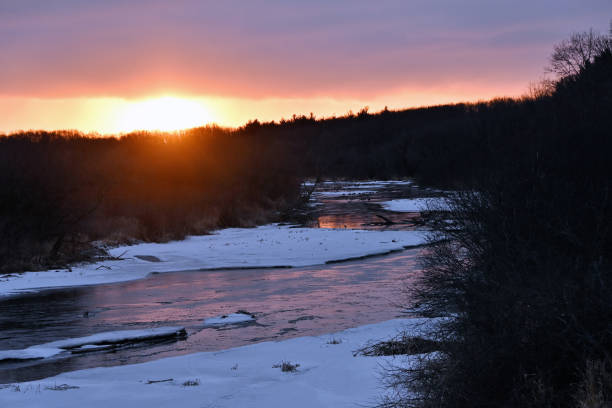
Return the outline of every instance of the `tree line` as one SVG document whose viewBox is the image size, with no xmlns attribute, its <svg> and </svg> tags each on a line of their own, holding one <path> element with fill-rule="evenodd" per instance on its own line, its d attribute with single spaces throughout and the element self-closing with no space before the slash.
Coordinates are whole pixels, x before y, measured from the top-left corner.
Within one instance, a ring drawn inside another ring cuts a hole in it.
<svg viewBox="0 0 612 408">
<path fill-rule="evenodd" d="M 412 293 L 421 313 L 431 316 L 453 316 L 429 332 L 438 342 L 436 357 L 421 359 L 413 368 L 400 367 L 390 372 L 389 382 L 398 393 L 381 405 L 391 407 L 612 407 L 612 160 L 612 38 L 589 32 L 576 34 L 556 47 L 551 58 L 551 69 L 558 77 L 542 85 L 536 97 L 507 105 L 489 118 L 481 117 L 482 152 L 487 159 L 479 163 L 480 168 L 463 191 L 450 196 L 451 211 L 443 216 L 431 217 L 435 243 L 423 257 L 423 275 Z"/>
</svg>

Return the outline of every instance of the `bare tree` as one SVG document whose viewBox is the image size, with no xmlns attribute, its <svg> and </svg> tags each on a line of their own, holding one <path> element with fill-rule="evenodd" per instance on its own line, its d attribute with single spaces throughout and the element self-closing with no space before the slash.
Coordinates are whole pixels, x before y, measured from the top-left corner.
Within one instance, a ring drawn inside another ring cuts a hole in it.
<svg viewBox="0 0 612 408">
<path fill-rule="evenodd" d="M 591 29 L 587 32 L 573 33 L 570 38 L 556 45 L 550 59 L 550 64 L 547 71 L 558 75 L 564 77 L 578 74 L 585 66 L 592 62 L 595 57 L 607 49 L 611 48 L 611 40 L 608 36 L 599 34 Z"/>
</svg>

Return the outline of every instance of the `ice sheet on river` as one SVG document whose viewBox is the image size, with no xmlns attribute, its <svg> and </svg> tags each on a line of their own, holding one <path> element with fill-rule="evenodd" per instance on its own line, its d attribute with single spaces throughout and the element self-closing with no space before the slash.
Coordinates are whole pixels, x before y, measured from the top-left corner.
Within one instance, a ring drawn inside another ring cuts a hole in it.
<svg viewBox="0 0 612 408">
<path fill-rule="evenodd" d="M 331 186 L 340 186 L 344 187 L 348 186 L 361 187 L 366 186 L 369 188 L 381 188 L 394 185 L 410 185 L 414 183 L 410 180 L 369 180 L 365 181 L 345 180 L 330 180 L 326 181 L 322 181 L 318 185 L 326 187 Z M 308 186 L 312 186 L 315 184 L 314 181 L 305 181 L 302 185 Z"/>
<path fill-rule="evenodd" d="M 380 203 L 384 209 L 397 212 L 420 212 L 428 210 L 444 210 L 448 209 L 448 202 L 445 198 L 437 197 L 430 198 L 396 199 Z"/>
<path fill-rule="evenodd" d="M 324 198 L 329 197 L 334 197 L 353 196 L 357 196 L 377 193 L 373 190 L 340 190 L 338 191 L 330 191 L 314 192 L 314 195 Z"/>
<path fill-rule="evenodd" d="M 90 351 L 102 348 L 96 346 L 111 345 L 123 343 L 131 343 L 155 339 L 185 336 L 186 333 L 184 327 L 160 327 L 138 330 L 128 330 L 104 332 L 84 337 L 60 340 L 39 345 L 31 346 L 25 349 L 7 350 L 0 350 L 0 361 L 7 360 L 24 360 L 46 358 L 51 357 L 66 351 L 75 351 L 79 352 Z"/>
<path fill-rule="evenodd" d="M 33 272 L 0 277 L 0 296 L 8 294 L 47 288 L 108 283 L 140 279 L 151 273 L 207 269 L 273 267 L 289 266 L 294 267 L 316 265 L 332 261 L 385 253 L 425 242 L 425 233 L 417 231 L 373 231 L 338 229 L 294 228 L 288 226 L 266 225 L 255 228 L 235 228 L 221 230 L 211 235 L 188 237 L 184 240 L 164 243 L 144 243 L 131 246 L 116 247 L 110 250 L 111 255 L 122 259 L 83 265 L 68 270 Z M 160 262 L 150 262 L 153 256 Z"/>
<path fill-rule="evenodd" d="M 233 313 L 228 315 L 224 315 L 216 317 L 208 318 L 204 320 L 204 327 L 212 327 L 244 323 L 255 320 L 254 316 L 248 313 L 244 312 L 239 312 L 237 313 Z"/>
</svg>

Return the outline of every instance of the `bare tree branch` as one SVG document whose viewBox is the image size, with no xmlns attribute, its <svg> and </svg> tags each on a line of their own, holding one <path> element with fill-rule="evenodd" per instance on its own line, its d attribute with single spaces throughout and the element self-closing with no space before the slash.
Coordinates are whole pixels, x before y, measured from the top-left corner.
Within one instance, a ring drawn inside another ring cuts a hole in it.
<svg viewBox="0 0 612 408">
<path fill-rule="evenodd" d="M 584 68 L 593 61 L 593 59 L 611 46 L 611 41 L 609 37 L 598 33 L 591 30 L 572 34 L 570 38 L 554 46 L 554 51 L 550 58 L 550 64 L 547 68 L 548 72 L 557 74 L 560 77 L 564 77 L 576 75 Z"/>
</svg>

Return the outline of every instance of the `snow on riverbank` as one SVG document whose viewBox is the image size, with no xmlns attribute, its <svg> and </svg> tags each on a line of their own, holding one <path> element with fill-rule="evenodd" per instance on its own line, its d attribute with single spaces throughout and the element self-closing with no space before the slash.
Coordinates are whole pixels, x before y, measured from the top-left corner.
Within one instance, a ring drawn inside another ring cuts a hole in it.
<svg viewBox="0 0 612 408">
<path fill-rule="evenodd" d="M 25 349 L 9 350 L 0 350 L 0 361 L 5 360 L 22 360 L 48 358 L 66 351 L 72 351 L 81 352 L 100 349 L 97 346 L 139 342 L 149 340 L 164 338 L 185 336 L 187 331 L 182 327 L 160 327 L 140 330 L 129 330 L 106 332 L 99 333 L 89 336 L 55 341 L 39 345 L 31 346 Z"/>
<path fill-rule="evenodd" d="M 351 407 L 374 404 L 384 391 L 380 381 L 381 363 L 410 364 L 412 357 L 377 357 L 353 356 L 353 352 L 372 341 L 389 339 L 403 329 L 416 335 L 429 320 L 425 319 L 397 319 L 320 336 L 296 338 L 280 342 L 267 342 L 216 352 L 199 353 L 163 359 L 142 364 L 90 369 L 66 373 L 43 380 L 0 387 L 0 400 L 3 406 L 18 407 L 105 408 L 109 406 L 139 408 L 162 407 L 295 407 Z M 282 372 L 278 366 L 282 361 L 300 365 L 295 372 Z"/>
<path fill-rule="evenodd" d="M 338 229 L 294 228 L 288 226 L 267 225 L 254 228 L 235 228 L 221 230 L 211 235 L 189 237 L 185 240 L 165 243 L 148 243 L 112 248 L 109 253 L 122 260 L 106 261 L 74 267 L 70 270 L 31 272 L 0 277 L 0 296 L 46 288 L 85 285 L 117 282 L 145 278 L 149 273 L 206 269 L 270 267 L 289 266 L 295 267 L 322 264 L 331 261 L 385 253 L 424 243 L 425 233 L 416 231 L 369 231 Z"/>
<path fill-rule="evenodd" d="M 429 209 L 442 210 L 448 209 L 448 203 L 445 198 L 435 197 L 430 198 L 397 199 L 383 202 L 380 203 L 383 208 L 390 211 L 399 212 L 418 212 L 425 211 Z"/>
</svg>

